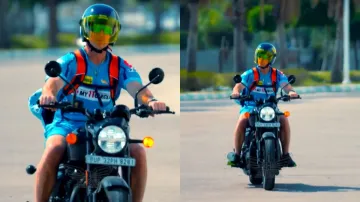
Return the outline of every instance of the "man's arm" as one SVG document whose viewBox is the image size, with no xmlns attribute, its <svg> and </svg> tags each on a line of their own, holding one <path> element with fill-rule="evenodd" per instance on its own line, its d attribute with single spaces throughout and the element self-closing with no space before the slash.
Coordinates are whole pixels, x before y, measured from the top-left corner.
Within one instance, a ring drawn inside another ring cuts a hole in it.
<svg viewBox="0 0 360 202">
<path fill-rule="evenodd" d="M 73 78 L 68 78 L 67 76 L 71 77 L 71 75 L 74 75 L 76 70 L 76 63 L 75 56 L 71 53 L 69 53 L 65 55 L 56 60 L 60 64 L 61 70 L 61 74 L 62 76 L 70 81 Z M 45 79 L 45 83 L 42 89 L 42 94 L 47 95 L 52 95 L 56 97 L 58 93 L 62 88 L 65 84 L 63 80 L 59 77 L 51 78 L 53 77 L 46 76 Z"/>
<path fill-rule="evenodd" d="M 285 74 L 278 70 L 278 75 L 280 86 L 285 92 L 285 93 L 289 94 L 291 92 L 295 92 L 295 91 L 291 85 L 292 84 L 289 84 L 287 76 Z M 286 85 L 288 86 L 285 86 Z"/>
<path fill-rule="evenodd" d="M 64 82 L 58 77 L 54 78 L 48 78 L 45 83 L 42 89 L 42 94 L 47 95 L 51 95 L 56 96 L 61 88 L 64 84 Z"/>
<path fill-rule="evenodd" d="M 290 83 L 289 85 L 287 85 L 284 89 L 284 91 L 288 94 L 291 92 L 295 92 L 295 91 L 291 85 Z M 288 83 L 282 83 L 281 87 L 282 86 L 283 87 Z"/>
<path fill-rule="evenodd" d="M 137 98 L 138 98 L 140 104 L 148 105 L 150 101 L 154 100 L 154 97 L 151 92 L 148 88 L 146 88 L 139 93 Z M 126 86 L 126 89 L 129 94 L 135 99 L 135 96 L 139 89 L 143 87 L 144 86 L 140 83 L 136 81 L 131 81 L 133 82 L 129 82 Z"/>
<path fill-rule="evenodd" d="M 251 71 L 247 71 L 242 74 L 241 77 L 241 83 L 237 83 L 233 88 L 233 93 L 238 93 L 242 92 L 242 90 L 246 88 L 245 85 L 249 87 L 249 80 L 253 79 L 251 78 L 250 78 L 252 74 L 251 75 L 252 71 L 251 69 Z"/>
</svg>

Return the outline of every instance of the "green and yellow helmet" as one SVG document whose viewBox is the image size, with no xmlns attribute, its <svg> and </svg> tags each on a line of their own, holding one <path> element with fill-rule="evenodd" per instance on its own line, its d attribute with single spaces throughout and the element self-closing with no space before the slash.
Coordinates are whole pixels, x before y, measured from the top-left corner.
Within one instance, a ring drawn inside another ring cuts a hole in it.
<svg viewBox="0 0 360 202">
<path fill-rule="evenodd" d="M 257 66 L 261 68 L 266 68 L 274 63 L 276 59 L 276 50 L 275 46 L 269 43 L 262 43 L 258 45 L 255 51 L 254 57 L 254 61 Z"/>
<path fill-rule="evenodd" d="M 114 45 L 118 38 L 119 33 L 121 28 L 121 26 L 118 14 L 114 8 L 105 4 L 94 4 L 87 8 L 84 12 L 80 21 L 80 34 L 84 42 L 89 42 L 98 49 L 106 49 L 110 45 Z"/>
</svg>

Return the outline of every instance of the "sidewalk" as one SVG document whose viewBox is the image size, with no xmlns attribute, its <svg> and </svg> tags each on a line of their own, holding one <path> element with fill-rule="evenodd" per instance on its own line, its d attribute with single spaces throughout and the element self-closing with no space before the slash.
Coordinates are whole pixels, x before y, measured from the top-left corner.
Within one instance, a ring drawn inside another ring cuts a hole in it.
<svg viewBox="0 0 360 202">
<path fill-rule="evenodd" d="M 323 93 L 326 92 L 360 92 L 360 84 L 351 84 L 347 85 L 337 85 L 321 86 L 299 87 L 294 87 L 298 94 L 302 95 L 303 94 Z M 180 101 L 193 101 L 208 100 L 212 100 L 229 99 L 230 93 L 231 95 L 231 90 L 226 90 L 228 91 L 214 92 L 200 92 L 186 93 L 182 93 L 180 96 Z"/>
</svg>

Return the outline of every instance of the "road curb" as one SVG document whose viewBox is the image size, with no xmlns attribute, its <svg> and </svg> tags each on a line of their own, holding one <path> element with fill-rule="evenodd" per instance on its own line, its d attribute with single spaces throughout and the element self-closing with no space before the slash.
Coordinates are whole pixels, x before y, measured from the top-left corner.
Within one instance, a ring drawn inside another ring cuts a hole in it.
<svg viewBox="0 0 360 202">
<path fill-rule="evenodd" d="M 351 84 L 347 85 L 335 85 L 323 86 L 301 87 L 294 87 L 294 88 L 300 95 L 303 94 L 321 93 L 332 92 L 360 92 L 360 84 Z M 228 99 L 231 93 L 231 89 L 227 91 L 217 92 L 208 92 L 188 93 L 184 93 L 180 95 L 180 101 L 192 101 L 211 100 L 215 100 Z"/>
</svg>

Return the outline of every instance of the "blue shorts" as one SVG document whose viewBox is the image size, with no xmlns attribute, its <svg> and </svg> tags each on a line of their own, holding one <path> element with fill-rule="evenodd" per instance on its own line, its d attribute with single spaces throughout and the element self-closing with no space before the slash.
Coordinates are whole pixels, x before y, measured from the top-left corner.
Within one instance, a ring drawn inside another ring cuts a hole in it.
<svg viewBox="0 0 360 202">
<path fill-rule="evenodd" d="M 45 139 L 47 139 L 52 136 L 55 135 L 60 135 L 66 137 L 66 135 L 76 130 L 85 126 L 85 122 L 72 122 L 62 119 L 64 120 L 55 120 L 51 123 L 45 126 L 45 130 L 44 135 Z"/>
<path fill-rule="evenodd" d="M 241 106 L 240 111 L 239 110 L 240 115 L 241 115 L 247 112 L 251 112 L 254 108 L 256 106 L 251 106 L 245 105 L 243 106 L 241 105 L 239 100 L 234 100 L 235 103 Z"/>
<path fill-rule="evenodd" d="M 56 119 L 51 123 L 47 125 L 45 125 L 45 123 L 43 113 L 43 109 L 38 107 L 37 102 L 39 99 L 41 95 L 42 89 L 38 89 L 34 94 L 29 97 L 28 103 L 28 107 L 30 111 L 35 117 L 39 119 L 41 123 L 44 130 L 44 134 L 45 140 L 51 136 L 54 135 L 61 135 L 65 137 L 67 134 L 72 132 L 79 128 L 84 127 L 85 123 L 86 122 L 72 122 L 62 119 L 63 120 Z"/>
<path fill-rule="evenodd" d="M 240 115 L 242 115 L 247 112 L 251 112 L 255 107 L 256 106 L 243 106 L 245 107 L 241 107 L 240 111 Z"/>
</svg>

